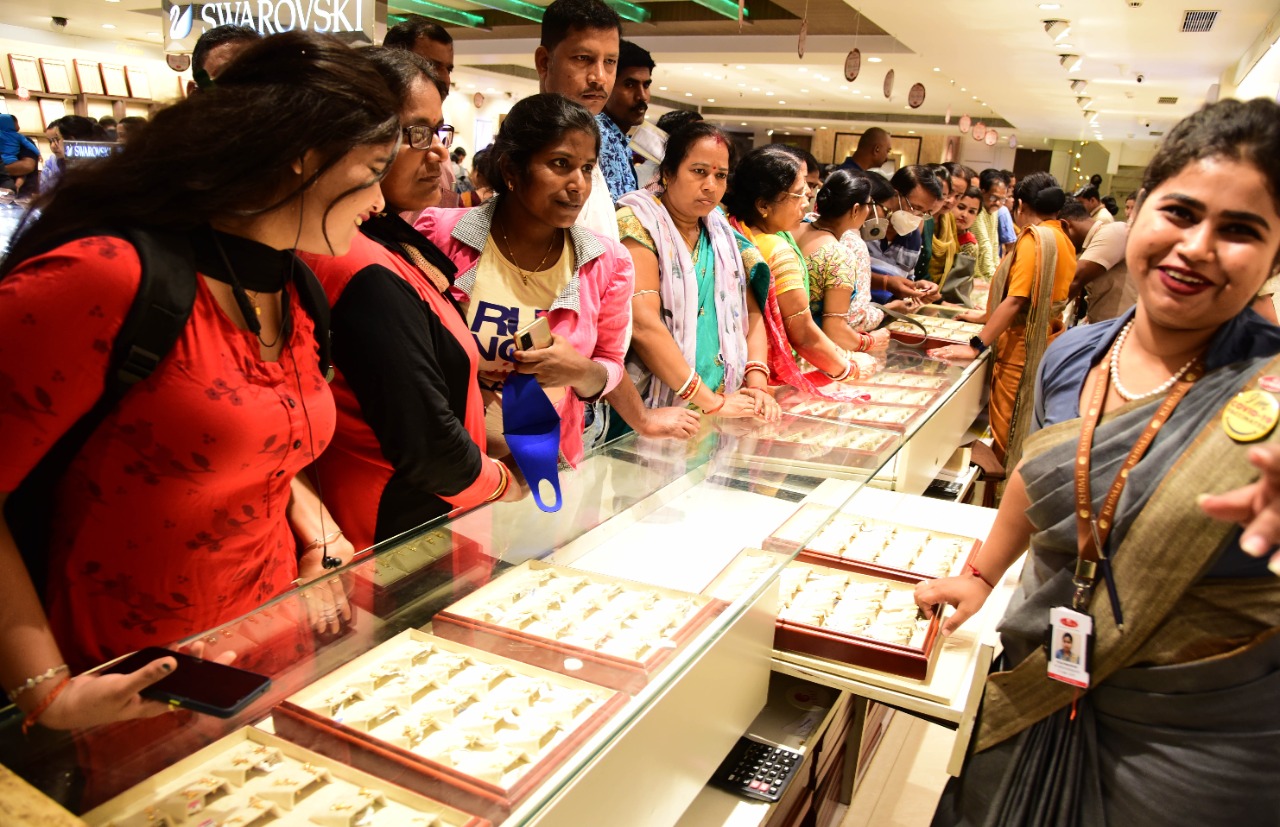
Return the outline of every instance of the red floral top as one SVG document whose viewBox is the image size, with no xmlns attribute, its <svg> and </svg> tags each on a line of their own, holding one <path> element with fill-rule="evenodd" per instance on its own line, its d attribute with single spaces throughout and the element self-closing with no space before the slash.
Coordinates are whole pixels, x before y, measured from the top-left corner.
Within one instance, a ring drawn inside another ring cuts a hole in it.
<svg viewBox="0 0 1280 827">
<path fill-rule="evenodd" d="M 56 639 L 72 669 L 83 669 L 144 646 L 167 644 L 236 618 L 289 588 L 297 576 L 296 541 L 285 518 L 292 479 L 332 438 L 335 414 L 332 396 L 319 371 L 313 324 L 288 286 L 293 326 L 277 363 L 262 362 L 256 336 L 233 325 L 201 278 L 190 321 L 175 346 L 149 378 L 133 388 L 86 443 L 57 489 L 46 606 Z M 88 237 L 26 261 L 0 283 L 0 491 L 12 491 L 62 433 L 89 410 L 101 393 L 110 348 L 140 283 L 140 261 L 129 243 L 113 237 Z M 279 267 L 283 253 L 239 238 L 228 250 L 238 270 L 258 266 Z M 197 256 L 197 270 L 212 273 L 215 266 Z"/>
</svg>

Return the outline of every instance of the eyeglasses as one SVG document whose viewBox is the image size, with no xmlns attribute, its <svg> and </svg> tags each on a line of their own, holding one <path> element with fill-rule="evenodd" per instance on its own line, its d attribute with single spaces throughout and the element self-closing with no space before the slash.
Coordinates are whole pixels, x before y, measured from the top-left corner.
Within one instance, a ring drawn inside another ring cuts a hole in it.
<svg viewBox="0 0 1280 827">
<path fill-rule="evenodd" d="M 801 192 L 784 191 L 782 194 L 788 196 L 802 200 L 807 200 L 809 196 L 809 191 L 807 187 Z"/>
<path fill-rule="evenodd" d="M 904 201 L 899 194 L 899 209 L 905 209 L 918 217 L 928 215 L 929 211 L 914 204 L 908 200 Z M 905 207 L 903 206 L 905 202 Z"/>
<path fill-rule="evenodd" d="M 447 149 L 451 146 L 455 133 L 455 127 L 447 123 L 435 128 L 423 125 L 417 125 L 402 127 L 402 133 L 406 144 L 413 149 L 425 150 L 431 148 L 433 139 L 438 138 L 442 146 Z"/>
</svg>

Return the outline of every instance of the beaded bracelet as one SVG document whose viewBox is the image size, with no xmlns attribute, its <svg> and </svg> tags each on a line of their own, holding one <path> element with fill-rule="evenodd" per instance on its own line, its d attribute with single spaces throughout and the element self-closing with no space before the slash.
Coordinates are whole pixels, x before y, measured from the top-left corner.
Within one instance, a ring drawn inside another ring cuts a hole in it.
<svg viewBox="0 0 1280 827">
<path fill-rule="evenodd" d="M 21 729 L 24 736 L 38 722 L 40 717 L 47 711 L 62 692 L 70 683 L 70 677 L 64 677 L 45 698 L 38 703 L 24 719 Z"/>
<path fill-rule="evenodd" d="M 16 703 L 17 698 L 24 693 L 33 689 L 42 683 L 53 678 L 58 674 L 65 671 L 69 671 L 68 665 L 64 663 L 48 669 L 36 676 L 29 678 L 19 686 L 11 690 L 6 693 L 8 698 L 11 703 Z"/>
</svg>

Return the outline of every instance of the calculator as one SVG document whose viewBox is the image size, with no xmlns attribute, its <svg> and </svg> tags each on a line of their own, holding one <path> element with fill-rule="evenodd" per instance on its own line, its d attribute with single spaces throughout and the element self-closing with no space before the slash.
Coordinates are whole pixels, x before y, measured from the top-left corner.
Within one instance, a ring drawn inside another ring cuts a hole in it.
<svg viewBox="0 0 1280 827">
<path fill-rule="evenodd" d="M 735 745 L 716 771 L 711 780 L 712 785 L 743 796 L 770 802 L 777 802 L 794 776 L 803 759 L 803 753 L 754 740 L 744 735 Z"/>
</svg>

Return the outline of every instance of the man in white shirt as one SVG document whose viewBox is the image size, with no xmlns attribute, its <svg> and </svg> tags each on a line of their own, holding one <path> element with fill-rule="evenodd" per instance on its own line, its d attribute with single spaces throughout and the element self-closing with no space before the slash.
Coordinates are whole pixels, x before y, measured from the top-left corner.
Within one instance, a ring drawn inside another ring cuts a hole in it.
<svg viewBox="0 0 1280 827">
<path fill-rule="evenodd" d="M 1117 221 L 1105 222 L 1090 216 L 1086 204 L 1071 198 L 1058 214 L 1069 237 L 1080 252 L 1070 295 L 1075 298 L 1083 291 L 1086 297 L 1088 322 L 1098 322 L 1117 317 L 1136 303 L 1137 293 L 1135 284 L 1129 279 L 1125 256 L 1128 228 L 1126 223 Z"/>
<path fill-rule="evenodd" d="M 599 0 L 557 0 L 546 8 L 541 26 L 541 41 L 534 54 L 535 66 L 539 76 L 541 93 L 558 93 L 586 107 L 594 116 L 602 113 L 614 86 L 621 39 L 621 20 L 613 10 Z M 616 241 L 619 237 L 614 204 L 601 167 L 598 163 L 593 169 L 591 194 L 578 217 L 577 223 Z"/>
<path fill-rule="evenodd" d="M 1097 186 L 1090 185 L 1077 190 L 1075 197 L 1085 208 L 1091 217 L 1100 222 L 1109 223 L 1114 221 L 1114 217 L 1102 202 L 1100 192 Z"/>
</svg>

